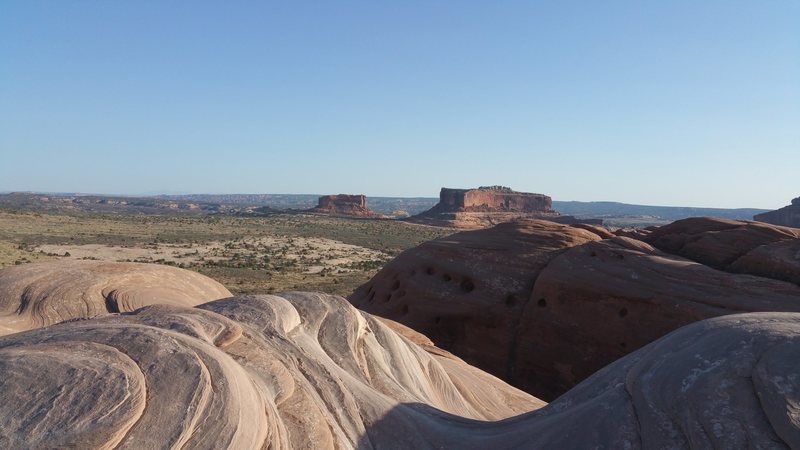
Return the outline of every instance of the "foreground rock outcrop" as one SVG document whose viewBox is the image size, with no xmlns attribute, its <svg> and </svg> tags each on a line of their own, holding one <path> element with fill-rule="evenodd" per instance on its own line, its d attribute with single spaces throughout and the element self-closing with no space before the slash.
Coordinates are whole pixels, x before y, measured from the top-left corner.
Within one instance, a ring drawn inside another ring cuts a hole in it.
<svg viewBox="0 0 800 450">
<path fill-rule="evenodd" d="M 541 220 L 528 220 L 501 224 L 493 228 L 459 233 L 425 243 L 403 253 L 385 266 L 371 281 L 358 288 L 348 299 L 359 309 L 400 322 L 428 336 L 436 345 L 454 353 L 466 361 L 513 383 L 520 364 L 526 365 L 526 361 L 515 361 L 511 358 L 517 351 L 519 330 L 528 325 L 520 321 L 537 277 L 550 261 L 568 248 L 601 239 L 598 235 L 586 230 Z M 531 387 L 524 381 L 517 385 L 523 388 Z"/>
<path fill-rule="evenodd" d="M 705 318 L 750 311 L 800 311 L 800 288 L 787 277 L 768 278 L 725 272 L 689 259 L 662 251 L 638 239 L 612 236 L 603 229 L 569 227 L 546 221 L 520 221 L 477 231 L 463 232 L 423 244 L 400 255 L 348 298 L 360 309 L 400 322 L 428 336 L 436 344 L 471 363 L 545 400 L 556 398 L 600 368 L 679 327 Z M 771 252 L 759 259 L 755 242 L 767 245 L 800 246 L 800 240 L 782 228 L 700 219 L 636 235 L 680 254 L 691 256 L 709 264 L 750 261 L 744 256 L 760 261 L 777 255 Z M 750 263 L 764 272 L 777 273 L 784 269 L 792 273 L 790 249 L 772 265 Z M 712 233 L 701 238 L 686 229 Z"/>
<path fill-rule="evenodd" d="M 587 220 L 581 221 L 571 216 L 562 216 L 552 208 L 551 197 L 541 194 L 517 192 L 505 186 L 485 186 L 475 189 L 461 189 L 441 188 L 439 202 L 431 209 L 405 220 L 421 224 L 469 229 L 483 228 L 502 223 L 527 218 L 544 219 L 567 224 L 582 222 L 602 224 L 602 220 Z"/>
<path fill-rule="evenodd" d="M 790 205 L 787 206 L 774 211 L 767 212 L 754 216 L 754 220 L 782 226 L 800 228 L 800 196 L 792 200 Z"/>
<path fill-rule="evenodd" d="M 374 212 L 367 207 L 366 197 L 363 195 L 357 195 L 339 194 L 337 195 L 328 195 L 319 197 L 317 206 L 308 211 L 315 213 L 326 214 L 338 216 L 348 216 L 366 218 L 387 218 L 384 215 Z"/>
<path fill-rule="evenodd" d="M 129 312 L 147 305 L 160 304 L 183 306 L 193 306 L 232 295 L 225 287 L 216 281 L 198 273 L 170 266 L 138 263 L 116 263 L 86 260 L 70 260 L 20 265 L 0 269 L 0 335 L 36 328 L 67 320 L 86 318 L 108 313 Z"/>
<path fill-rule="evenodd" d="M 221 299 L 195 307 L 149 306 L 131 313 L 63 323 L 0 338 L 0 444 L 5 448 L 123 448 L 251 449 L 274 448 L 476 448 L 792 448 L 800 447 L 800 425 L 796 414 L 800 403 L 800 314 L 779 313 L 734 315 L 691 324 L 604 368 L 553 403 L 538 409 L 541 403 L 464 364 L 430 354 L 368 314 L 357 311 L 340 298 L 321 294 L 289 293 L 278 295 Z"/>
<path fill-rule="evenodd" d="M 677 221 L 665 226 L 654 229 L 642 235 L 641 239 L 666 252 L 685 257 L 717 269 L 735 273 L 746 273 L 800 284 L 800 229 L 770 225 L 765 223 L 707 218 L 691 218 Z"/>
<path fill-rule="evenodd" d="M 0 445 L 6 448 L 301 448 L 392 447 L 398 438 L 407 439 L 415 421 L 424 421 L 428 413 L 409 407 L 406 419 L 379 433 L 370 429 L 394 408 L 418 403 L 435 412 L 432 419 L 450 414 L 476 420 L 497 420 L 542 407 L 544 403 L 444 353 L 431 354 L 371 316 L 359 312 L 340 297 L 308 293 L 286 293 L 279 296 L 235 297 L 207 303 L 194 308 L 163 305 L 148 306 L 131 313 L 63 323 L 0 338 Z"/>
</svg>

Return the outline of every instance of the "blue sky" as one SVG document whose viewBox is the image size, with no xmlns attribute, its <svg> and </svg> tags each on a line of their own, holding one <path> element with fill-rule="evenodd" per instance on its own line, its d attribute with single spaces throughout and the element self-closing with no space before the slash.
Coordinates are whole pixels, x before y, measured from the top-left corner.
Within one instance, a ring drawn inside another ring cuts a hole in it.
<svg viewBox="0 0 800 450">
<path fill-rule="evenodd" d="M 0 191 L 23 190 L 136 194 L 163 191 L 202 193 L 364 193 L 377 196 L 437 196 L 439 188 L 503 184 L 519 190 L 546 193 L 558 200 L 613 200 L 639 204 L 778 208 L 800 193 L 800 2 L 794 1 L 540 1 L 265 2 L 157 1 L 4 1 L 0 6 Z"/>
</svg>

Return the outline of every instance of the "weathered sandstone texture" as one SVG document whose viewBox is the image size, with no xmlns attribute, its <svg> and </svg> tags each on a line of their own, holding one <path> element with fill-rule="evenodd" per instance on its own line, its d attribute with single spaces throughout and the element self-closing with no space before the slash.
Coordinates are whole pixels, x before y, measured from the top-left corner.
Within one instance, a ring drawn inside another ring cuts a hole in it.
<svg viewBox="0 0 800 450">
<path fill-rule="evenodd" d="M 354 195 L 340 194 L 338 195 L 328 195 L 320 197 L 318 201 L 318 206 L 310 210 L 311 212 L 325 214 L 340 216 L 350 216 L 368 218 L 386 218 L 384 216 L 368 209 L 365 195 Z"/>
<path fill-rule="evenodd" d="M 719 231 L 702 241 L 702 251 L 689 254 L 702 260 L 698 262 L 664 252 L 640 240 L 624 237 L 612 237 L 602 229 L 580 228 L 533 220 L 503 224 L 489 229 L 463 232 L 426 243 L 402 253 L 350 296 L 350 301 L 362 310 L 398 321 L 426 335 L 438 346 L 540 398 L 552 400 L 605 365 L 683 325 L 714 316 L 751 311 L 800 311 L 800 286 L 780 280 L 792 281 L 787 275 L 774 279 L 720 271 L 699 262 L 727 261 L 731 252 L 755 259 L 761 275 L 779 273 L 799 274 L 792 264 L 792 249 L 800 244 L 797 238 L 770 244 L 792 246 L 781 253 L 771 251 L 764 255 L 744 243 L 759 239 L 763 246 L 786 231 L 778 227 L 752 228 L 752 224 L 734 224 L 741 230 L 709 218 L 683 223 L 693 229 Z M 673 251 L 693 249 L 655 230 L 641 235 L 661 244 L 674 243 Z M 773 266 L 759 263 L 772 258 Z M 673 229 L 684 229 L 679 223 Z"/>
<path fill-rule="evenodd" d="M 132 313 L 68 322 L 0 338 L 0 444 L 5 448 L 235 449 L 292 448 L 348 449 L 408 448 L 419 449 L 603 448 L 636 449 L 687 448 L 758 448 L 783 449 L 800 447 L 800 425 L 797 414 L 800 403 L 800 314 L 774 313 L 732 315 L 691 324 L 609 365 L 549 405 L 539 408 L 542 403 L 460 362 L 430 354 L 373 317 L 351 307 L 341 298 L 321 294 L 288 293 L 277 296 L 237 297 L 210 302 L 194 308 L 161 305 L 144 307 Z"/>
<path fill-rule="evenodd" d="M 461 189 L 441 188 L 439 203 L 429 210 L 405 220 L 423 224 L 468 229 L 483 228 L 502 223 L 527 218 L 544 219 L 567 224 L 584 222 L 602 225 L 602 220 L 579 220 L 571 216 L 563 216 L 552 209 L 551 197 L 540 194 L 516 192 L 507 187 L 499 186 L 487 186 L 474 189 Z"/>
<path fill-rule="evenodd" d="M 641 239 L 666 252 L 685 257 L 717 269 L 737 273 L 746 273 L 797 283 L 800 278 L 800 229 L 770 225 L 765 223 L 707 218 L 693 218 L 677 221 L 665 226 L 655 229 Z"/>
<path fill-rule="evenodd" d="M 115 263 L 85 260 L 73 260 L 28 264 L 0 269 L 0 335 L 40 327 L 67 320 L 86 318 L 108 313 L 129 312 L 147 305 L 160 304 L 192 306 L 233 295 L 224 286 L 212 279 L 195 272 L 163 265 L 136 263 Z"/>
<path fill-rule="evenodd" d="M 800 228 L 800 196 L 792 200 L 790 205 L 779 209 L 778 210 L 764 213 L 754 216 L 754 220 L 783 226 Z"/>
<path fill-rule="evenodd" d="M 165 305 L 148 306 L 126 315 L 111 314 L 87 320 L 67 322 L 0 338 L 0 444 L 5 448 L 366 448 L 388 448 L 405 443 L 426 443 L 412 432 L 416 422 L 443 421 L 449 416 L 466 424 L 505 418 L 542 407 L 544 403 L 453 357 L 428 352 L 369 315 L 355 309 L 340 297 L 308 293 L 284 293 L 279 296 L 235 297 L 210 302 L 194 308 Z M 392 425 L 379 425 L 395 409 L 403 411 L 403 419 Z"/>
</svg>

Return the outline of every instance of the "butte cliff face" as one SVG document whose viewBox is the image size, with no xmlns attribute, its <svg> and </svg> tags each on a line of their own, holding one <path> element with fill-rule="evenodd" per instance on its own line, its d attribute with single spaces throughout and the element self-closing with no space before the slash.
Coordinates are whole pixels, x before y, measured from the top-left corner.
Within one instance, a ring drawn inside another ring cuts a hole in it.
<svg viewBox="0 0 800 450">
<path fill-rule="evenodd" d="M 357 195 L 339 194 L 337 195 L 328 195 L 319 197 L 317 207 L 311 209 L 310 212 L 340 216 L 347 216 L 367 218 L 385 218 L 385 216 L 370 210 L 367 206 L 366 195 Z"/>
<path fill-rule="evenodd" d="M 502 224 L 489 229 L 469 231 L 424 243 L 401 254 L 349 297 L 359 309 L 402 323 L 428 336 L 434 343 L 471 363 L 545 400 L 557 397 L 607 364 L 684 325 L 707 318 L 739 312 L 760 311 L 800 311 L 800 261 L 795 257 L 800 248 L 800 230 L 747 222 L 704 218 L 683 220 L 634 238 L 612 235 L 602 228 L 566 226 L 547 221 L 531 220 Z"/>
<path fill-rule="evenodd" d="M 580 221 L 571 216 L 563 216 L 552 209 L 552 202 L 551 197 L 541 194 L 517 192 L 507 187 L 501 186 L 487 186 L 474 189 L 463 189 L 441 188 L 439 203 L 429 210 L 406 220 L 429 225 L 470 229 L 483 228 L 502 223 L 525 218 L 545 219 L 561 223 L 576 223 Z M 597 220 L 592 220 L 591 223 L 602 223 Z"/>
<path fill-rule="evenodd" d="M 771 224 L 791 227 L 800 228 L 800 196 L 792 200 L 790 205 L 777 210 L 760 214 L 754 216 L 754 220 Z"/>
</svg>

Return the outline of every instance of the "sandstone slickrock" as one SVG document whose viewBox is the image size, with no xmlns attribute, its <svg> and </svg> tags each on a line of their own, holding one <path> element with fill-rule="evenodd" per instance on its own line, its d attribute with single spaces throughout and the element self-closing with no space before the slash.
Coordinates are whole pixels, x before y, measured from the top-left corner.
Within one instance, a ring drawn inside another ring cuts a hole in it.
<svg viewBox="0 0 800 450">
<path fill-rule="evenodd" d="M 324 294 L 285 293 L 280 296 L 234 297 L 211 302 L 193 308 L 164 305 L 147 306 L 132 313 L 67 322 L 0 338 L 0 446 L 7 448 L 304 448 L 390 447 L 396 445 L 394 433 L 371 432 L 370 427 L 399 405 L 419 403 L 437 411 L 434 417 L 445 417 L 448 413 L 477 420 L 498 420 L 538 408 L 544 403 L 454 358 L 428 353 L 378 320 L 353 308 L 345 299 Z M 411 413 L 395 427 L 410 433 L 414 421 L 424 417 Z M 367 435 L 369 445 L 359 443 Z"/>
<path fill-rule="evenodd" d="M 348 299 L 359 309 L 400 322 L 424 334 L 440 347 L 452 352 L 470 363 L 506 380 L 514 380 L 515 367 L 510 355 L 516 354 L 521 317 L 538 274 L 552 258 L 570 247 L 601 239 L 594 232 L 540 220 L 525 220 L 498 225 L 490 229 L 463 232 L 424 243 L 403 253 L 385 266 L 371 281 L 357 289 Z"/>
<path fill-rule="evenodd" d="M 756 222 L 727 220 L 714 218 L 691 218 L 677 221 L 652 231 L 642 238 L 661 250 L 697 261 L 720 270 L 742 273 L 747 273 L 795 282 L 800 278 L 800 256 L 791 250 L 797 248 L 800 237 L 800 229 L 778 226 Z"/>
<path fill-rule="evenodd" d="M 463 189 L 441 188 L 439 202 L 429 210 L 407 219 L 411 222 L 429 225 L 468 229 L 483 228 L 502 223 L 526 218 L 545 219 L 567 224 L 581 222 L 572 216 L 562 216 L 552 208 L 551 197 L 541 194 L 517 192 L 505 186 L 485 186 L 475 189 Z M 585 220 L 584 222 L 602 225 L 602 220 Z"/>
<path fill-rule="evenodd" d="M 40 327 L 67 320 L 90 317 L 111 312 L 128 312 L 150 304 L 165 304 L 191 306 L 233 295 L 223 286 L 212 279 L 192 271 L 161 265 L 137 263 L 115 263 L 86 260 L 72 260 L 29 264 L 0 269 L 0 335 Z"/>
<path fill-rule="evenodd" d="M 464 232 L 421 245 L 400 255 L 350 296 L 350 301 L 360 309 L 400 322 L 428 336 L 436 345 L 493 374 L 545 400 L 553 399 L 603 366 L 685 324 L 710 317 L 748 311 L 800 311 L 800 288 L 796 285 L 766 278 L 728 273 L 656 249 L 643 241 L 622 237 L 601 240 L 600 234 L 544 221 L 525 221 L 500 225 L 490 229 Z M 710 220 L 702 229 L 717 228 L 724 232 L 697 241 L 712 261 L 728 259 L 728 254 L 758 256 L 739 236 L 791 237 L 775 227 L 740 230 L 741 224 Z M 791 270 L 792 247 L 771 266 L 759 264 L 763 273 L 780 273 L 788 263 Z M 777 254 L 763 248 L 774 259 Z M 648 235 L 662 237 L 654 230 Z M 687 244 L 676 248 L 694 248 Z"/>
<path fill-rule="evenodd" d="M 367 206 L 366 196 L 362 195 L 357 195 L 339 194 L 337 195 L 328 195 L 319 197 L 317 206 L 311 209 L 310 212 L 342 216 L 349 216 L 367 218 L 385 218 L 386 216 L 377 213 L 369 209 Z"/>
<path fill-rule="evenodd" d="M 684 325 L 707 318 L 750 311 L 777 311 L 800 312 L 800 286 L 757 276 L 729 274 L 680 257 L 664 253 L 641 241 L 621 237 L 576 246 L 554 258 L 540 273 L 521 317 L 516 353 L 511 358 L 517 362 L 513 381 L 529 392 L 535 392 L 547 399 L 566 391 L 605 365 Z"/>
<path fill-rule="evenodd" d="M 553 403 L 542 408 L 516 415 L 539 406 L 535 400 L 502 384 L 467 379 L 373 317 L 351 307 L 343 299 L 322 294 L 288 293 L 278 296 L 238 297 L 214 301 L 194 308 L 161 305 L 145 307 L 132 313 L 68 322 L 0 338 L 0 446 L 7 448 L 184 448 L 188 449 L 335 448 L 466 448 L 615 448 L 638 449 L 685 448 L 800 448 L 800 339 L 800 314 L 768 313 L 734 315 L 698 322 L 682 328 L 604 368 Z"/>
<path fill-rule="evenodd" d="M 760 214 L 754 216 L 754 220 L 778 225 L 791 227 L 800 228 L 800 197 L 792 199 L 791 204 L 787 206 L 774 211 L 767 212 Z"/>
</svg>

